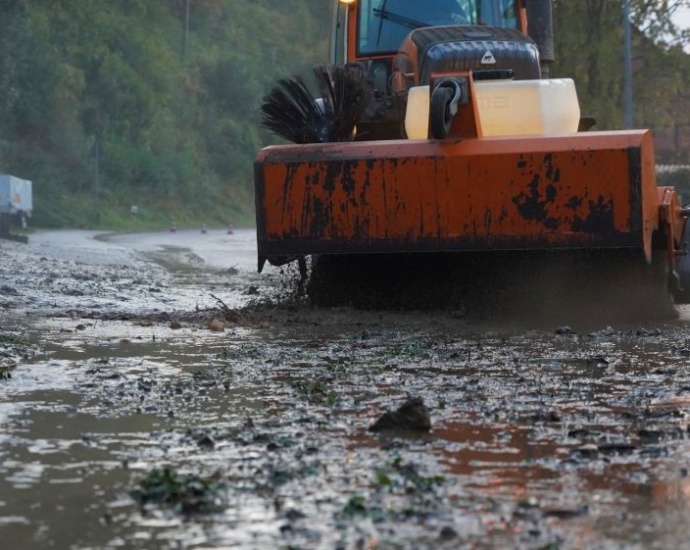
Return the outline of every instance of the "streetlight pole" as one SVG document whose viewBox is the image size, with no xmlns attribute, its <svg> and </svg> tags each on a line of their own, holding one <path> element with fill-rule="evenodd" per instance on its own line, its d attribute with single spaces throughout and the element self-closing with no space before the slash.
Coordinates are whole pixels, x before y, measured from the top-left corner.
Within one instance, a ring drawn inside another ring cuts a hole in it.
<svg viewBox="0 0 690 550">
<path fill-rule="evenodd" d="M 631 36 L 630 9 L 629 0 L 623 0 L 624 50 L 624 95 L 625 117 L 625 125 L 627 129 L 633 129 L 633 91 L 632 68 L 632 53 Z"/>
</svg>

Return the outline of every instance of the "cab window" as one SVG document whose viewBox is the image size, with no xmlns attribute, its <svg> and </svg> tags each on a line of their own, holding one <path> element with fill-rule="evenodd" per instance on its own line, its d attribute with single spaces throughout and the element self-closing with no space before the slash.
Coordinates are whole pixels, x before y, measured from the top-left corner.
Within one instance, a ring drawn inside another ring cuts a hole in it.
<svg viewBox="0 0 690 550">
<path fill-rule="evenodd" d="M 492 26 L 508 28 L 518 28 L 518 21 L 515 0 L 480 0 L 478 8 L 478 23 Z"/>
<path fill-rule="evenodd" d="M 362 55 L 395 52 L 406 36 L 413 30 L 421 27 L 462 24 L 467 25 L 486 25 L 506 27 L 517 27 L 518 22 L 515 7 L 515 0 L 359 0 L 358 43 L 358 54 Z"/>
</svg>

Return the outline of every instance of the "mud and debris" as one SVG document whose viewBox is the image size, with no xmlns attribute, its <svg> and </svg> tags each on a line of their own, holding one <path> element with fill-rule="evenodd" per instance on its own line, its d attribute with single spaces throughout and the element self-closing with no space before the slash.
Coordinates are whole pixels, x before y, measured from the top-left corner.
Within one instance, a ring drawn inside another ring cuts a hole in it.
<svg viewBox="0 0 690 550">
<path fill-rule="evenodd" d="M 414 397 L 407 399 L 397 410 L 384 412 L 369 428 L 370 432 L 379 432 L 392 430 L 428 432 L 431 428 L 431 420 L 429 410 L 422 397 Z"/>
<path fill-rule="evenodd" d="M 574 322 L 566 314 L 547 324 L 517 324 L 502 318 L 477 319 L 449 309 L 400 311 L 313 306 L 296 296 L 290 275 L 273 268 L 257 276 L 251 231 L 99 236 L 83 232 L 35 234 L 28 245 L 0 242 L 0 541 L 9 548 L 67 547 L 196 548 L 682 548 L 690 538 L 687 516 L 690 502 L 690 314 L 680 307 L 677 319 L 609 323 L 608 315 Z M 424 429 L 368 431 L 382 416 L 395 416 L 406 403 Z"/>
<path fill-rule="evenodd" d="M 206 513 L 221 512 L 227 491 L 221 472 L 216 472 L 210 477 L 200 477 L 194 474 L 182 474 L 170 467 L 165 467 L 161 469 L 155 468 L 146 475 L 132 492 L 131 496 L 140 506 L 141 513 L 145 516 L 150 514 L 153 506 L 167 510 L 173 513 L 187 516 Z"/>
</svg>

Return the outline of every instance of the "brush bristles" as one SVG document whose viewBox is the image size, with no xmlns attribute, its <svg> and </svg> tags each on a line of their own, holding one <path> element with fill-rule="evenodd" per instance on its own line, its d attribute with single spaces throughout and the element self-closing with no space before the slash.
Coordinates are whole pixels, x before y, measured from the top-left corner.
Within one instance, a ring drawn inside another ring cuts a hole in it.
<svg viewBox="0 0 690 550">
<path fill-rule="evenodd" d="M 280 79 L 271 91 L 264 97 L 262 107 L 262 125 L 276 134 L 290 141 L 298 144 L 348 141 L 354 139 L 355 127 L 367 106 L 369 99 L 369 86 L 363 72 L 354 68 L 319 65 L 312 68 L 310 81 L 297 75 Z"/>
</svg>

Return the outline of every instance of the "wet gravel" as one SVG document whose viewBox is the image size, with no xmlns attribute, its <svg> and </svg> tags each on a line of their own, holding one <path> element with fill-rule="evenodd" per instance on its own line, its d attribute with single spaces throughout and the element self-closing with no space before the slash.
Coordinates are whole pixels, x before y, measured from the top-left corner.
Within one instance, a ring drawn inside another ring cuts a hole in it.
<svg viewBox="0 0 690 550">
<path fill-rule="evenodd" d="M 687 518 L 689 493 L 690 331 L 685 317 L 651 324 L 567 326 L 568 318 L 541 327 L 516 326 L 501 318 L 479 324 L 449 311 L 385 312 L 313 307 L 295 298 L 290 276 L 257 276 L 243 254 L 247 236 L 180 236 L 127 236 L 95 241 L 90 233 L 37 235 L 28 246 L 0 242 L 0 539 L 9 548 L 536 548 L 682 548 L 690 537 Z M 423 407 L 431 429 L 411 429 L 399 416 L 409 402 Z M 384 417 L 397 420 L 378 432 L 369 429 Z M 222 260 L 213 250 L 213 242 L 228 255 Z"/>
</svg>

